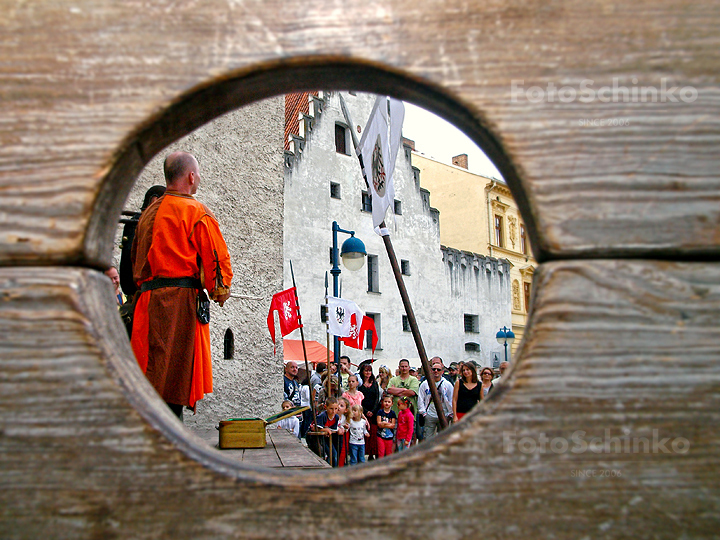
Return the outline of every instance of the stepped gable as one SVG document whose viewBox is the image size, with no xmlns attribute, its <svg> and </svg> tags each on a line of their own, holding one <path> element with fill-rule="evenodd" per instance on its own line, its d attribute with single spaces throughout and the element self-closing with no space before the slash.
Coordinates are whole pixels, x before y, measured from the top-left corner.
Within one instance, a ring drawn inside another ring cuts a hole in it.
<svg viewBox="0 0 720 540">
<path fill-rule="evenodd" d="M 304 148 L 306 138 L 312 129 L 316 117 L 321 113 L 324 93 L 320 91 L 288 94 L 285 97 L 284 163 L 286 170 L 292 169 L 295 160 L 299 158 Z"/>
<path fill-rule="evenodd" d="M 307 115 L 309 111 L 309 106 L 310 92 L 287 94 L 285 97 L 285 119 L 284 142 L 284 149 L 289 151 L 290 145 L 291 135 L 299 136 L 299 119 L 301 114 Z"/>
</svg>

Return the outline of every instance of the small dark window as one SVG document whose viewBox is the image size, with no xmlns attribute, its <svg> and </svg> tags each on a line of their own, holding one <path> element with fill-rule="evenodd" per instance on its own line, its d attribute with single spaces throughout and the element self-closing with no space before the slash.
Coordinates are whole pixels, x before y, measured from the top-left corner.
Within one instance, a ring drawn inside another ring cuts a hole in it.
<svg viewBox="0 0 720 540">
<path fill-rule="evenodd" d="M 468 352 L 480 352 L 480 345 L 476 343 L 468 342 L 469 343 L 465 343 L 465 351 Z"/>
<path fill-rule="evenodd" d="M 368 255 L 367 259 L 368 271 L 368 292 L 379 292 L 379 275 L 378 260 L 378 256 L 374 255 Z"/>
<path fill-rule="evenodd" d="M 372 198 L 369 194 L 368 192 L 364 191 L 362 193 L 362 205 L 361 207 L 362 211 L 368 212 L 372 212 Z"/>
<path fill-rule="evenodd" d="M 404 332 L 410 332 L 411 330 L 409 320 L 407 315 L 402 315 L 402 327 Z"/>
<path fill-rule="evenodd" d="M 479 333 L 479 319 L 477 315 L 464 314 L 464 328 L 465 332 L 474 333 Z"/>
<path fill-rule="evenodd" d="M 394 201 L 394 214 L 397 215 L 402 215 L 402 206 L 401 201 L 400 201 L 396 199 Z"/>
<path fill-rule="evenodd" d="M 224 351 L 223 356 L 225 360 L 229 360 L 233 358 L 234 354 L 234 335 L 231 329 L 228 328 L 225 333 L 224 338 Z"/>
<path fill-rule="evenodd" d="M 322 324 L 327 322 L 327 309 L 328 311 L 327 305 L 321 305 L 320 308 L 320 314 Z"/>
<path fill-rule="evenodd" d="M 401 273 L 404 275 L 409 276 L 410 274 L 410 262 L 407 260 L 401 260 Z"/>
<path fill-rule="evenodd" d="M 348 155 L 347 147 L 347 143 L 346 128 L 339 124 L 335 124 L 335 140 L 336 152 L 341 154 Z"/>
<path fill-rule="evenodd" d="M 330 182 L 330 194 L 331 198 L 340 199 L 341 199 L 341 195 L 340 184 L 335 182 Z"/>
</svg>

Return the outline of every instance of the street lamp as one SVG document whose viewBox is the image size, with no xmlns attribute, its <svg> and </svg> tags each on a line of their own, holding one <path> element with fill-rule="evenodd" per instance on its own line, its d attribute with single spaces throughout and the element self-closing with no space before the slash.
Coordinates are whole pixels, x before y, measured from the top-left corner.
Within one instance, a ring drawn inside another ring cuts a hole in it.
<svg viewBox="0 0 720 540">
<path fill-rule="evenodd" d="M 359 239 L 354 236 L 355 232 L 341 229 L 336 221 L 333 221 L 332 226 L 333 237 L 332 256 L 333 265 L 330 272 L 333 277 L 333 294 L 336 299 L 339 295 L 339 286 L 338 279 L 341 272 L 338 259 L 338 232 L 351 235 L 344 241 L 340 250 L 340 256 L 345 267 L 351 271 L 358 271 L 364 264 L 365 256 L 367 255 L 364 243 Z M 338 382 L 340 382 L 340 370 L 339 337 L 334 335 L 334 358 L 337 368 Z"/>
<path fill-rule="evenodd" d="M 505 351 L 505 361 L 508 362 L 508 353 L 507 349 L 509 343 L 511 346 L 515 339 L 515 335 L 511 330 L 504 326 L 496 335 L 497 342 L 501 345 L 504 345 Z"/>
</svg>

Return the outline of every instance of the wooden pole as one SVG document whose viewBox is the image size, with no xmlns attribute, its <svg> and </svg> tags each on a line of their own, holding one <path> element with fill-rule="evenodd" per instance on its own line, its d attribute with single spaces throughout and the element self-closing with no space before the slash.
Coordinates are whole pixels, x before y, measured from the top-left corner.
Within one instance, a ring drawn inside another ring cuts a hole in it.
<svg viewBox="0 0 720 540">
<path fill-rule="evenodd" d="M 327 353 L 326 372 L 325 393 L 326 397 L 330 396 L 331 386 L 330 356 L 330 348 L 329 315 L 328 287 L 328 274 L 326 270 L 325 277 L 325 289 L 326 307 L 327 311 L 326 316 L 326 339 L 327 347 L 326 345 Z"/>
<path fill-rule="evenodd" d="M 302 320 L 300 311 L 299 300 L 297 292 L 292 263 L 292 261 L 290 261 L 291 274 L 298 313 L 299 325 L 305 365 L 310 397 L 310 405 L 315 425 L 317 424 L 317 419 L 312 392 L 312 388 L 310 380 L 310 375 L 311 373 L 307 357 Z M 301 394 L 302 396 L 302 389 Z"/>
<path fill-rule="evenodd" d="M 431 397 L 437 411 L 441 429 L 445 429 L 448 425 L 445 417 L 439 392 L 432 377 L 431 369 L 417 323 L 398 263 L 389 234 L 382 237 L 405 310 L 411 330 L 426 377 L 431 394 Z M 339 93 L 342 111 L 352 137 L 353 145 L 359 160 L 363 178 L 369 191 L 370 187 L 363 161 L 362 155 L 357 152 L 358 142 L 352 122 L 343 97 Z M 380 225 L 380 229 L 386 228 L 384 220 Z"/>
</svg>

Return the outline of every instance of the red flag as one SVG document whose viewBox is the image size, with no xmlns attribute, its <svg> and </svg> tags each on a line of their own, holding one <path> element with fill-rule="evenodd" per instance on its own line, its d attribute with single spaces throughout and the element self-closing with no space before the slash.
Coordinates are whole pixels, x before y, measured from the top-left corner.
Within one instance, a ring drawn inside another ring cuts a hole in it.
<svg viewBox="0 0 720 540">
<path fill-rule="evenodd" d="M 274 311 L 278 311 L 280 328 L 282 336 L 286 335 L 300 327 L 299 307 L 296 298 L 296 289 L 294 287 L 275 294 L 272 299 L 270 309 L 267 320 L 269 331 L 274 344 L 275 338 Z"/>
<path fill-rule="evenodd" d="M 351 324 L 351 332 L 349 337 L 341 338 L 339 339 L 347 346 L 358 349 L 363 349 L 364 338 L 366 331 L 372 331 L 372 351 L 374 352 L 376 348 L 378 340 L 374 320 L 366 315 L 363 315 L 361 324 L 359 328 L 358 327 L 356 319 L 356 314 L 352 313 L 350 318 Z"/>
</svg>

